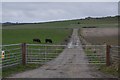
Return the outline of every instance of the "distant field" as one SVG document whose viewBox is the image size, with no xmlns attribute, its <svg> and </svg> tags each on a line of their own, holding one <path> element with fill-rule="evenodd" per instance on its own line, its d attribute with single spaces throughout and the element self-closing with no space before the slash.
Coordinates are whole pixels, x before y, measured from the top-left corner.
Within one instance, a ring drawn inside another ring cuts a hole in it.
<svg viewBox="0 0 120 80">
<path fill-rule="evenodd" d="M 2 44 L 2 29 L 0 29 L 0 44 Z"/>
<path fill-rule="evenodd" d="M 106 44 L 113 45 L 118 45 L 118 28 L 83 28 L 85 29 L 81 29 L 81 34 L 87 42 L 94 44 L 99 44 L 97 45 L 101 44 L 104 44 L 105 41 Z"/>
<path fill-rule="evenodd" d="M 72 32 L 72 29 L 4 29 L 2 32 L 2 40 L 3 42 L 1 43 L 5 44 L 9 44 L 24 43 L 33 43 L 33 39 L 35 38 L 39 38 L 41 41 L 43 45 L 45 43 L 45 39 L 48 38 L 52 39 L 53 40 L 53 44 L 59 44 L 63 42 L 65 38 L 66 39 Z"/>
<path fill-rule="evenodd" d="M 96 18 L 92 18 L 80 19 L 72 20 L 58 21 L 51 22 L 37 23 L 31 24 L 33 23 L 29 24 L 26 24 L 22 25 L 24 24 L 18 25 L 3 25 L 3 29 L 17 29 L 15 28 L 20 29 L 26 29 L 41 28 L 76 28 L 87 27 L 85 26 L 89 27 L 93 26 L 98 27 L 103 27 L 101 28 L 106 27 L 118 27 L 118 17 L 117 16 L 115 17 L 110 17 Z"/>
<path fill-rule="evenodd" d="M 71 22 L 73 23 L 65 22 L 67 23 L 63 22 L 61 22 L 57 23 L 59 22 L 54 23 L 50 23 L 38 24 L 31 24 L 17 25 L 7 26 L 3 26 L 3 29 L 17 29 L 15 28 L 20 29 L 31 29 L 35 28 L 33 29 L 44 28 L 78 28 L 87 27 L 85 26 L 90 27 L 94 26 L 97 27 L 104 27 L 102 28 L 107 27 L 118 27 L 118 24 L 116 23 L 110 24 L 112 23 L 108 24 L 110 23 L 106 24 L 108 23 L 98 24 L 93 24 L 95 23 L 91 24 L 90 23 L 86 24 L 88 23 L 82 24 L 84 23 L 79 24 L 78 25 L 76 20 L 76 23 Z"/>
</svg>

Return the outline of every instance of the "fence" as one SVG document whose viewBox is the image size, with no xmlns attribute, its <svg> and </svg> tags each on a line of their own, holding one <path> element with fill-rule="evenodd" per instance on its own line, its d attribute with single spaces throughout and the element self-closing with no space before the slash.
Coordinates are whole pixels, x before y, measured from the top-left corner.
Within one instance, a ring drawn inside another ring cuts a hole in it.
<svg viewBox="0 0 120 80">
<path fill-rule="evenodd" d="M 37 63 L 44 64 L 44 63 L 49 61 L 57 57 L 59 54 L 60 53 L 62 52 L 66 45 L 47 45 L 33 44 L 29 44 L 25 45 L 27 46 L 27 52 L 26 56 L 27 60 L 26 58 L 26 63 Z"/>
<path fill-rule="evenodd" d="M 2 47 L 2 51 L 6 52 L 4 54 L 4 56 L 2 60 L 2 67 L 13 66 L 13 65 L 17 65 L 22 63 L 22 59 L 21 48 L 21 44 L 12 44 L 8 45 L 3 45 Z"/>
<path fill-rule="evenodd" d="M 67 45 L 69 46 L 65 45 L 48 45 L 32 44 L 28 44 L 26 45 L 27 47 L 27 52 L 25 53 L 28 53 L 24 56 L 26 56 L 24 60 L 26 60 L 26 63 L 37 63 L 44 64 L 44 63 L 49 61 L 57 57 L 58 57 L 58 55 L 62 52 L 64 48 L 67 48 L 68 53 L 67 51 L 66 54 L 65 53 L 64 58 L 69 58 L 67 57 L 73 55 L 77 54 L 79 56 L 82 51 L 86 50 L 85 51 L 87 57 L 88 61 L 89 62 L 86 62 L 82 61 L 84 62 L 79 61 L 79 64 L 106 64 L 106 46 L 104 45 L 86 45 L 84 49 L 84 50 L 82 49 L 75 48 L 81 45 Z M 60 62 L 64 62 L 62 61 L 63 59 L 63 57 L 59 57 Z M 79 58 L 81 58 L 80 56 Z"/>
<path fill-rule="evenodd" d="M 0 54 L 0 73 L 2 69 L 2 58 Z M 0 45 L 0 50 L 2 53 L 2 45 Z"/>
<path fill-rule="evenodd" d="M 5 51 L 5 56 L 3 60 L 2 58 L 2 65 L 3 69 L 5 67 L 13 66 L 14 64 L 14 66 L 19 64 L 23 64 L 23 65 L 32 63 L 39 64 L 44 64 L 44 63 L 49 61 L 57 57 L 67 46 L 68 45 L 54 45 L 38 44 L 27 44 L 23 43 L 25 44 L 16 44 L 4 45 L 2 46 L 2 50 Z M 114 47 L 113 45 L 110 49 L 110 46 L 102 45 L 80 45 L 78 46 L 82 46 L 85 52 L 89 62 L 89 64 L 107 64 L 108 66 L 110 65 L 110 61 L 113 61 L 114 60 L 112 57 L 112 60 L 110 58 L 111 54 L 110 54 L 112 49 L 112 52 Z M 111 56 L 114 57 L 115 59 L 115 56 Z M 117 56 L 116 57 L 117 59 Z"/>
<path fill-rule="evenodd" d="M 116 46 L 110 45 L 108 46 L 106 46 L 106 54 L 107 58 L 106 58 L 108 62 L 107 61 L 108 64 L 106 65 L 108 65 L 112 64 L 117 66 L 118 68 L 119 59 L 119 55 L 118 54 L 120 51 L 120 46 Z M 79 36 L 81 41 L 83 45 L 92 45 L 92 44 L 87 42 L 81 34 L 80 36 Z"/>
<path fill-rule="evenodd" d="M 106 61 L 109 61 L 107 60 L 108 56 L 107 54 L 106 56 L 107 51 L 106 53 L 106 45 L 82 45 L 83 48 L 85 53 L 88 58 L 88 62 L 91 64 L 103 64 L 110 63 Z M 107 65 L 108 65 L 109 64 L 107 64 Z"/>
<path fill-rule="evenodd" d="M 111 46 L 110 53 L 111 59 L 110 57 L 111 63 L 112 64 L 114 65 L 117 70 L 118 68 L 118 67 L 120 59 L 119 55 L 120 51 L 120 46 Z"/>
<path fill-rule="evenodd" d="M 48 61 L 54 59 L 52 58 L 56 58 L 59 54 L 60 53 L 62 52 L 66 45 L 52 45 L 36 44 L 28 44 L 22 43 L 24 44 L 14 44 L 6 45 L 2 45 L 2 49 L 1 47 L 2 51 L 6 52 L 4 54 L 4 59 L 1 54 L 0 58 L 2 58 L 0 65 L 2 64 L 1 68 L 2 67 L 3 68 L 13 66 L 20 64 L 23 64 L 24 65 L 28 63 L 37 63 L 42 64 Z"/>
</svg>

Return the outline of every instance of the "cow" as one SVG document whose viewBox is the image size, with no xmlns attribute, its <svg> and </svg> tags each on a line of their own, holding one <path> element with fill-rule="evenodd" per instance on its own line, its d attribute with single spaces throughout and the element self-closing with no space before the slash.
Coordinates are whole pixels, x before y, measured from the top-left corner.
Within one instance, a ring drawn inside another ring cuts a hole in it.
<svg viewBox="0 0 120 80">
<path fill-rule="evenodd" d="M 68 38 L 71 38 L 71 36 L 68 36 Z"/>
<path fill-rule="evenodd" d="M 63 40 L 66 42 L 68 42 L 68 39 Z"/>
<path fill-rule="evenodd" d="M 33 42 L 37 42 L 41 43 L 41 40 L 37 38 L 35 38 L 34 37 Z"/>
<path fill-rule="evenodd" d="M 50 39 L 45 39 L 45 42 L 48 43 L 52 43 L 52 40 Z"/>
</svg>

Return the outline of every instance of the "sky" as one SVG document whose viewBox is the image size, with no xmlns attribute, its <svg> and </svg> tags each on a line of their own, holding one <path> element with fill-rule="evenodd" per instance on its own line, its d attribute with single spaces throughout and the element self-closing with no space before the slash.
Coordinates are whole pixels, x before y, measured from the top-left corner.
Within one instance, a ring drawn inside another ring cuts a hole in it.
<svg viewBox="0 0 120 80">
<path fill-rule="evenodd" d="M 0 0 L 3 2 L 119 2 L 119 0 Z"/>
<path fill-rule="evenodd" d="M 3 14 L 0 17 L 2 16 L 2 22 L 23 22 L 27 23 L 34 22 L 43 22 L 64 20 L 75 19 L 79 19 L 87 17 L 98 17 L 113 16 L 118 15 L 118 2 L 2 2 L 2 13 L 0 13 L 1 14 Z"/>
</svg>

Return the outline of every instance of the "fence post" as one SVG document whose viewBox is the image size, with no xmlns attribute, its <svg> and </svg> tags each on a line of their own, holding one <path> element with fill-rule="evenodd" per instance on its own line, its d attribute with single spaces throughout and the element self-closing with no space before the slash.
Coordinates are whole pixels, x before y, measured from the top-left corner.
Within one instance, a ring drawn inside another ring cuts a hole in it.
<svg viewBox="0 0 120 80">
<path fill-rule="evenodd" d="M 110 61 L 110 50 L 111 46 L 110 45 L 106 45 L 106 66 L 110 66 L 111 62 Z"/>
<path fill-rule="evenodd" d="M 26 43 L 22 43 L 22 47 L 21 45 L 22 49 L 22 64 L 25 65 L 26 63 Z"/>
</svg>

